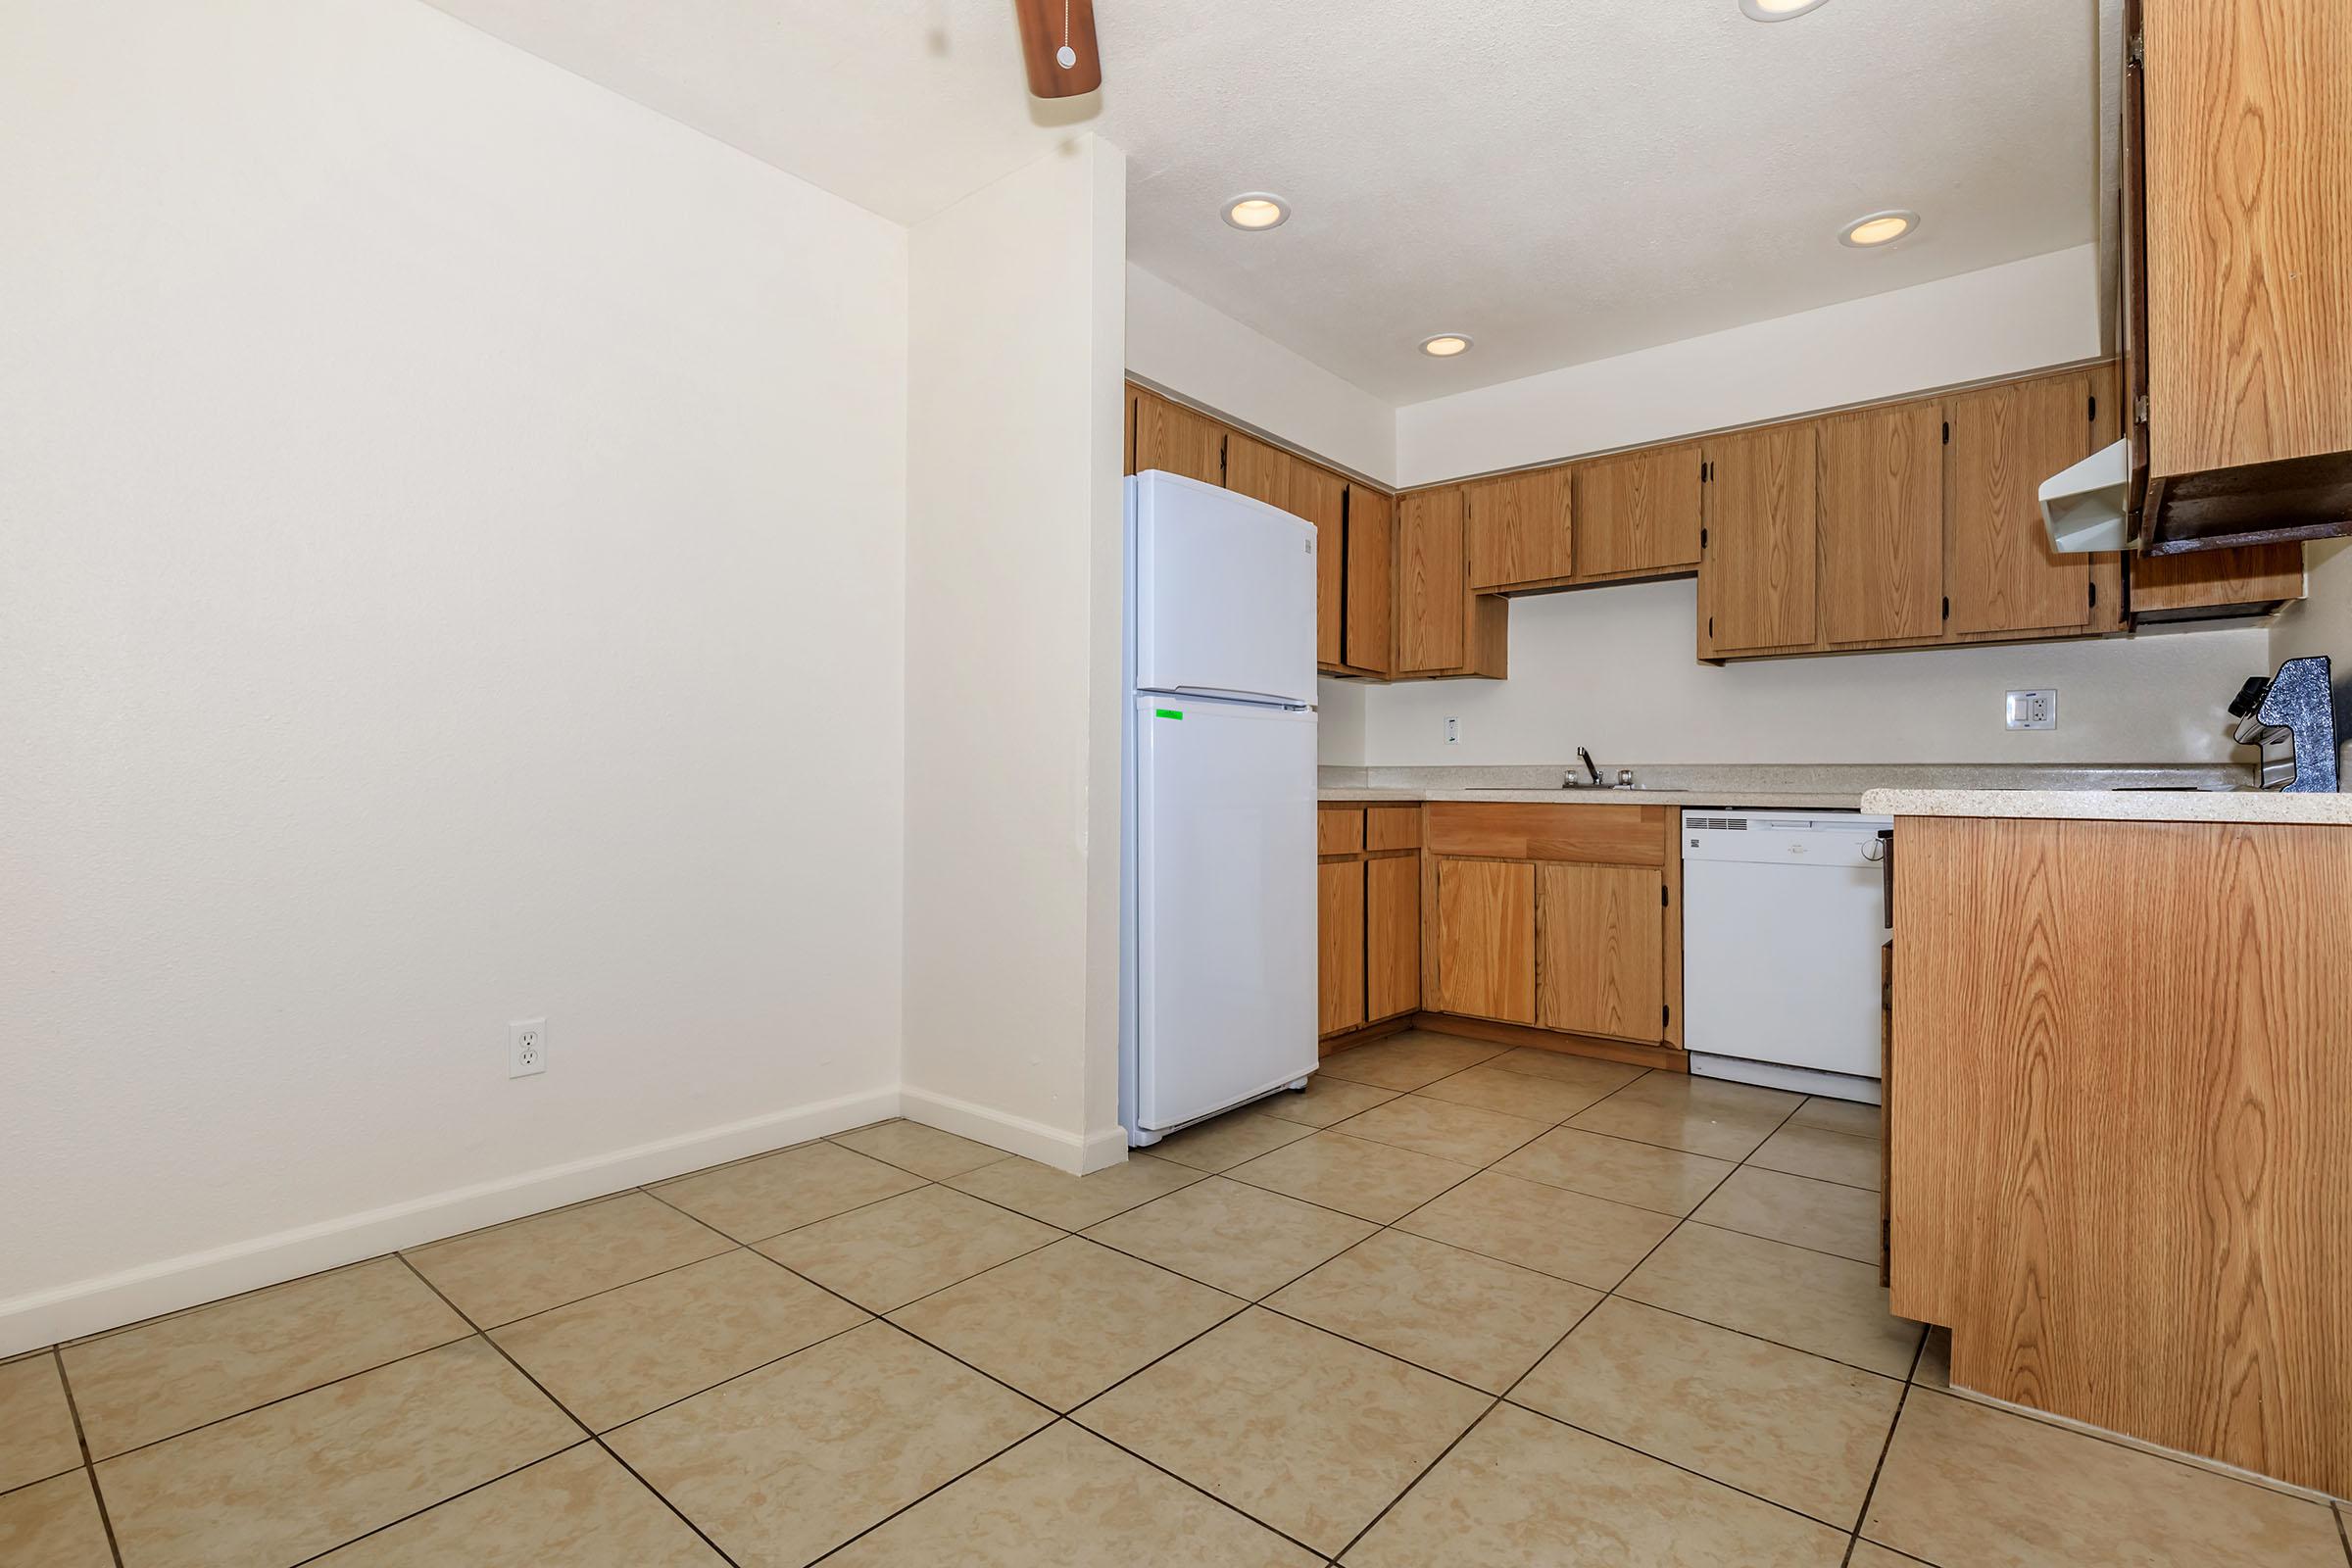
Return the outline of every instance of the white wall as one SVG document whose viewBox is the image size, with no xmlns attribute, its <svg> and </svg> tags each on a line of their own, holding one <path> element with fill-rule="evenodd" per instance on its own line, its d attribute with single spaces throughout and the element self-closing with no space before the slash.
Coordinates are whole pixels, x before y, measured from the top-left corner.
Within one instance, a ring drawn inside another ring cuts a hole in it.
<svg viewBox="0 0 2352 1568">
<path fill-rule="evenodd" d="M 2100 354 L 2096 247 L 2085 246 L 1404 407 L 1396 416 L 1398 482 L 1408 488 L 1491 470 L 1553 462 L 1563 458 L 2087 359 Z"/>
<path fill-rule="evenodd" d="M 406 0 L 13 0 L 0 75 L 0 1352 L 889 1113 L 898 1079 L 906 236 L 899 228 Z M 506 1021 L 548 1015 L 551 1070 L 509 1081 Z"/>
<path fill-rule="evenodd" d="M 1127 270 L 1127 367 L 1135 373 L 1258 430 L 1386 486 L 1395 482 L 1396 412 L 1386 403 L 1131 263 Z"/>
<path fill-rule="evenodd" d="M 1646 762 L 2157 762 L 2243 760 L 2227 743 L 2220 709 L 2247 675 L 2263 672 L 2269 650 L 2264 628 L 2178 631 L 2114 640 L 1989 646 L 1700 665 L 1693 657 L 1695 583 L 1686 579 L 1519 599 L 1510 606 L 1509 680 L 1407 683 L 1367 693 L 1364 760 L 1377 766 L 1564 762 L 1586 745 L 1605 769 Z M 2002 719 L 2006 690 L 2042 687 L 2059 690 L 2059 727 L 2049 731 L 2008 731 Z M 1460 744 L 1444 745 L 1444 718 L 1460 718 Z"/>
<path fill-rule="evenodd" d="M 1324 677 L 1318 679 L 1318 761 L 1323 766 L 1362 766 L 1365 761 L 1365 731 L 1368 683 Z"/>
<path fill-rule="evenodd" d="M 1125 1157 L 1116 1118 L 1122 370 L 1125 163 L 1117 149 L 1088 135 L 1001 180 L 912 230 L 908 521 L 906 871 L 906 1103 L 909 1114 L 1075 1170 Z"/>
</svg>

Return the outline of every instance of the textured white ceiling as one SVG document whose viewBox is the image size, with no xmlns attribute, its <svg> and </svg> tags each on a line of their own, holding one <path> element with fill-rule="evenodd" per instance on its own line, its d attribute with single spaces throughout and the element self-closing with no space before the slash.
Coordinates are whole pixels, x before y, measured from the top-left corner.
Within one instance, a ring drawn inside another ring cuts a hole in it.
<svg viewBox="0 0 2352 1568">
<path fill-rule="evenodd" d="M 1761 25 L 1715 0 L 1096 0 L 1107 83 L 1099 101 L 1033 107 L 1023 88 L 1009 0 L 431 0 L 449 13 L 889 217 L 914 222 L 1047 150 L 1064 126 L 1099 129 L 1129 153 L 1131 259 L 1382 398 L 1406 403 L 2086 242 L 2097 233 L 2096 0 L 1834 0 L 1802 19 Z M 1843 220 L 1890 205 L 1923 213 L 1919 234 L 1885 252 L 1857 253 L 1837 243 Z M 1297 215 L 1280 230 L 1243 235 L 1217 220 L 1225 196 L 1261 187 L 1285 194 Z M 1441 328 L 1472 332 L 1479 348 L 1450 364 L 1425 360 L 1413 344 Z"/>
</svg>

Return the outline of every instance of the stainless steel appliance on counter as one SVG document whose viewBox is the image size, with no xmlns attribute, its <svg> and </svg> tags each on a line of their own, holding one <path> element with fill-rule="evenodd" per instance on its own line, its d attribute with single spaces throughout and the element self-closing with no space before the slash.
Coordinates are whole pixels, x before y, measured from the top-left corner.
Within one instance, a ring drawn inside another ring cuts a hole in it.
<svg viewBox="0 0 2352 1568">
<path fill-rule="evenodd" d="M 2295 793 L 2332 793 L 2338 790 L 2338 760 L 2329 659 L 2325 655 L 2286 660 L 2271 679 L 2250 678 L 2227 710 L 2237 721 L 2234 737 L 2239 744 L 2260 747 L 2260 789 Z"/>
</svg>

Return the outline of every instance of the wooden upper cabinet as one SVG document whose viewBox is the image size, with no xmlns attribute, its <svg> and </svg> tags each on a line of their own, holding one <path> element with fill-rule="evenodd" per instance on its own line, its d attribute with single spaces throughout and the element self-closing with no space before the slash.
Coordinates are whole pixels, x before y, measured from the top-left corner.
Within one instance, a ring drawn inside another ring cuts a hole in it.
<svg viewBox="0 0 2352 1568">
<path fill-rule="evenodd" d="M 2156 620 L 2186 620 L 2227 613 L 2256 613 L 2305 596 L 2304 547 L 2300 542 L 2197 551 L 2173 555 L 2133 557 L 2131 567 L 2131 611 L 2135 617 Z"/>
<path fill-rule="evenodd" d="M 1434 940 L 1439 1010 L 1528 1025 L 1536 1022 L 1535 865 L 1523 862 L 1443 859 L 1436 862 L 1437 927 Z"/>
<path fill-rule="evenodd" d="M 2164 477 L 2352 450 L 2352 8 L 2341 0 L 2140 0 L 2143 47 L 2141 101 L 2149 472 Z"/>
<path fill-rule="evenodd" d="M 1818 449 L 1822 636 L 1831 644 L 1936 640 L 1942 635 L 1943 506 L 1941 404 L 1930 402 L 1833 416 L 1819 421 Z"/>
<path fill-rule="evenodd" d="M 2019 382 L 1956 396 L 1946 402 L 1952 436 L 1945 462 L 1945 591 L 1950 597 L 1950 631 L 1961 634 L 2087 627 L 2093 621 L 2091 556 L 2052 552 L 2039 510 L 2040 483 L 2087 455 L 2090 449 L 2092 377 L 2079 373 Z"/>
<path fill-rule="evenodd" d="M 1384 677 L 1392 671 L 1396 637 L 1394 582 L 1396 550 L 1393 498 L 1368 486 L 1351 484 L 1347 487 L 1344 607 L 1341 662 L 1352 669 Z"/>
<path fill-rule="evenodd" d="M 1343 540 L 1348 484 L 1337 474 L 1280 449 L 1237 432 L 1228 432 L 1225 442 L 1225 486 L 1279 508 L 1315 524 L 1317 557 L 1317 660 L 1320 664 L 1338 666 L 1344 662 L 1346 550 Z"/>
<path fill-rule="evenodd" d="M 1544 1028 L 1655 1043 L 1664 1029 L 1664 917 L 1662 873 L 1655 869 L 1555 862 L 1537 867 L 1540 945 L 1537 1022 Z"/>
<path fill-rule="evenodd" d="M 1468 535 L 1469 585 L 1475 590 L 1502 589 L 1568 577 L 1575 569 L 1572 559 L 1570 469 L 1560 466 L 1477 481 L 1463 486 Z"/>
<path fill-rule="evenodd" d="M 1409 493 L 1396 499 L 1396 672 L 1400 674 L 1449 671 L 1465 665 L 1469 596 L 1465 576 L 1463 496 L 1459 486 Z"/>
<path fill-rule="evenodd" d="M 1571 470 L 1576 564 L 1579 576 L 1592 577 L 1694 567 L 1700 560 L 1700 533 L 1703 519 L 1702 450 L 1694 443 L 1647 450 L 1577 464 Z"/>
<path fill-rule="evenodd" d="M 1134 471 L 1157 469 L 1214 484 L 1223 484 L 1226 431 L 1219 422 L 1146 390 L 1135 393 L 1132 439 Z"/>
<path fill-rule="evenodd" d="M 1820 635 L 1817 609 L 1816 425 L 1810 422 L 1782 425 L 1709 441 L 1704 449 L 1711 475 L 1706 485 L 1707 549 L 1701 567 L 1701 648 L 1713 655 L 1804 647 Z"/>
</svg>

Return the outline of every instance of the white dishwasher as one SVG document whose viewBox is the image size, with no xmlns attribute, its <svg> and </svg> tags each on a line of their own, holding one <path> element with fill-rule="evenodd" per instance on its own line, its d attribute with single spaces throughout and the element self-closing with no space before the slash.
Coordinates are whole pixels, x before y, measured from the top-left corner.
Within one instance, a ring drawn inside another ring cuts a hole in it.
<svg viewBox="0 0 2352 1568">
<path fill-rule="evenodd" d="M 1889 818 L 1835 812 L 1725 809 L 1683 811 L 1685 1038 L 1691 1072 L 1872 1102 L 1881 1100 L 1881 948 L 1887 939 L 1882 873 Z"/>
</svg>

